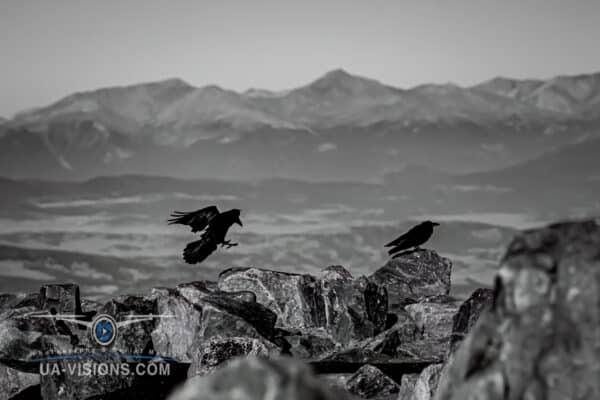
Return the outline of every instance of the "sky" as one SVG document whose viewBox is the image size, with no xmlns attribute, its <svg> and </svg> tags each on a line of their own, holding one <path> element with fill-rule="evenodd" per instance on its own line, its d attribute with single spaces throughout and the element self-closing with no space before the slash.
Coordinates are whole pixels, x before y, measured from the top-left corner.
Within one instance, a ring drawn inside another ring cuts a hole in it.
<svg viewBox="0 0 600 400">
<path fill-rule="evenodd" d="M 546 78 L 562 74 L 576 74 L 600 71 L 600 54 L 597 41 L 600 36 L 600 0 L 342 0 L 238 0 L 191 1 L 123 0 L 0 0 L 0 116 L 9 117 L 18 111 L 48 104 L 72 92 L 178 77 L 196 86 L 212 84 L 235 90 L 245 90 L 252 87 L 279 90 L 306 84 L 332 69 L 342 68 L 354 74 L 370 77 L 394 86 L 408 87 L 431 82 L 470 85 L 498 76 L 522 78 Z"/>
</svg>

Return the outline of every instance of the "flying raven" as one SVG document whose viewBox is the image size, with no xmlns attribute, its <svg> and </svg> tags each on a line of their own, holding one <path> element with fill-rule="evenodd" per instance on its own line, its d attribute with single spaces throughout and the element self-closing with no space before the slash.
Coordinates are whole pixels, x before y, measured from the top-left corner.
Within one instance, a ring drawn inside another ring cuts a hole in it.
<svg viewBox="0 0 600 400">
<path fill-rule="evenodd" d="M 243 226 L 240 217 L 241 210 L 237 209 L 232 209 L 221 213 L 216 206 L 210 206 L 202 209 L 191 212 L 184 212 L 176 211 L 171 214 L 172 218 L 168 220 L 168 224 L 180 224 L 190 226 L 193 233 L 202 232 L 200 240 L 188 243 L 184 250 L 183 255 L 185 261 L 190 264 L 200 263 L 216 250 L 218 245 L 225 246 L 228 248 L 238 245 L 225 239 L 227 233 L 229 229 L 234 223 Z"/>
<path fill-rule="evenodd" d="M 430 221 L 425 221 L 415 226 L 405 233 L 384 246 L 392 248 L 388 251 L 388 255 L 394 255 L 394 257 L 400 255 L 402 251 L 414 247 L 416 250 L 421 245 L 428 241 L 433 234 L 434 226 L 438 226 L 440 224 Z"/>
</svg>

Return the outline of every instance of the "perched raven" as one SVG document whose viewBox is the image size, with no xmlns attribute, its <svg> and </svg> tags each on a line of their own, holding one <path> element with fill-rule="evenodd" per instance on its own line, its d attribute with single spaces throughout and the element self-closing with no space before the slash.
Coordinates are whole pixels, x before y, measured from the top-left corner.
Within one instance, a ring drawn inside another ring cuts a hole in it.
<svg viewBox="0 0 600 400">
<path fill-rule="evenodd" d="M 202 232 L 200 240 L 188 243 L 184 250 L 183 255 L 185 261 L 190 264 L 200 263 L 216 250 L 218 245 L 225 246 L 229 248 L 238 245 L 225 239 L 228 229 L 235 223 L 241 226 L 240 214 L 241 210 L 237 209 L 233 209 L 220 213 L 216 206 L 210 206 L 199 210 L 191 212 L 182 212 L 176 211 L 171 214 L 172 218 L 168 220 L 168 224 L 181 224 L 190 226 L 193 233 L 198 232 Z"/>
<path fill-rule="evenodd" d="M 433 234 L 434 226 L 438 226 L 440 224 L 429 221 L 425 221 L 415 226 L 408 231 L 391 242 L 385 245 L 385 247 L 392 247 L 388 252 L 389 255 L 394 255 L 394 257 L 400 255 L 402 251 L 414 247 L 416 250 L 421 245 L 428 241 Z"/>
</svg>

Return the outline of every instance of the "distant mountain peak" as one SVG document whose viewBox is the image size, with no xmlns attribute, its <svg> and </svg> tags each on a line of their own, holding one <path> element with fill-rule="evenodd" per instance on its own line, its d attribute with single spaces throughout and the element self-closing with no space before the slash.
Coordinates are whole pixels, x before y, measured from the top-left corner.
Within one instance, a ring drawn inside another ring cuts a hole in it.
<svg viewBox="0 0 600 400">
<path fill-rule="evenodd" d="M 169 78 L 156 82 L 157 85 L 167 86 L 178 87 L 191 87 L 193 86 L 181 78 L 173 77 L 174 78 Z"/>
<path fill-rule="evenodd" d="M 399 90 L 391 87 L 387 86 L 376 80 L 352 74 L 343 69 L 336 69 L 328 72 L 319 78 L 304 87 L 296 89 L 302 91 L 307 90 L 322 93 L 342 94 L 345 96 L 359 96 L 363 95 L 374 96 L 386 96 Z"/>
<path fill-rule="evenodd" d="M 328 85 L 337 86 L 355 82 L 360 81 L 372 81 L 372 80 L 358 76 L 350 74 L 345 70 L 340 68 L 329 71 L 319 78 L 313 81 L 311 85 Z"/>
<path fill-rule="evenodd" d="M 353 78 L 354 76 L 342 68 L 338 68 L 329 71 L 324 74 L 323 77 L 324 78 L 338 79 L 341 78 Z"/>
</svg>

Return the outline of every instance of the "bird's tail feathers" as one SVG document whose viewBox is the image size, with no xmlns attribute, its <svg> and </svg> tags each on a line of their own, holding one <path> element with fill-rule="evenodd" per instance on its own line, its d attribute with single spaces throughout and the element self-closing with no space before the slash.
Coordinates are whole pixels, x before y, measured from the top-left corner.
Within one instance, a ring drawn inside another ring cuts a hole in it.
<svg viewBox="0 0 600 400">
<path fill-rule="evenodd" d="M 389 248 L 388 254 L 391 255 L 398 252 L 406 249 L 405 242 L 403 239 L 402 241 L 395 243 L 393 243 L 390 245 L 393 246 L 390 250 Z M 390 247 L 390 246 L 386 246 L 386 247 Z"/>
</svg>

